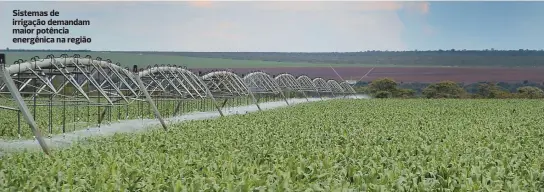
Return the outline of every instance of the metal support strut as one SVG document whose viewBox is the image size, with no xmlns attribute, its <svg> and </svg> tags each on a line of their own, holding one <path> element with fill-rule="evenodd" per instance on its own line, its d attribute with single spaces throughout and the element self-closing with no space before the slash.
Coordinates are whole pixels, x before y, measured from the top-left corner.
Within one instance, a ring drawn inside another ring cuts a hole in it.
<svg viewBox="0 0 544 192">
<path fill-rule="evenodd" d="M 1 75 L 1 80 L 4 81 L 13 98 L 14 98 L 18 106 L 20 111 L 22 112 L 23 116 L 29 125 L 34 135 L 45 154 L 50 155 L 50 151 L 42 136 L 34 119 L 21 96 L 19 91 L 16 86 L 8 71 L 6 71 L 4 67 L 0 67 L 1 72 L 0 77 Z"/>
<path fill-rule="evenodd" d="M 150 104 L 154 112 L 155 116 L 160 122 L 164 130 L 166 131 L 168 130 L 166 125 L 157 108 L 153 100 L 149 94 L 146 88 L 146 87 L 141 79 L 138 75 L 134 75 L 134 79 L 138 82 L 140 89 L 144 94 L 146 97 L 146 99 Z"/>
</svg>

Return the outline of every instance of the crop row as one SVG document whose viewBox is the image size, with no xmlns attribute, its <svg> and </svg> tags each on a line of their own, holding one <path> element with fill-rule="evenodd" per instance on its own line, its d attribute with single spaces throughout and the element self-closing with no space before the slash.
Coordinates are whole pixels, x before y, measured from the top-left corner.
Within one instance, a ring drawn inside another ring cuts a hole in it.
<svg viewBox="0 0 544 192">
<path fill-rule="evenodd" d="M 129 104 L 112 106 L 107 107 L 103 106 L 94 106 L 90 105 L 69 103 L 63 106 L 61 102 L 56 102 L 52 107 L 48 106 L 48 101 L 39 101 L 36 106 L 32 101 L 27 101 L 28 107 L 34 117 L 39 128 L 44 135 L 51 135 L 99 126 L 99 121 L 104 110 L 105 113 L 100 124 L 114 123 L 123 120 L 143 118 L 151 119 L 155 118 L 149 103 L 141 101 L 134 101 Z M 18 137 L 27 138 L 32 137 L 33 135 L 29 126 L 26 122 L 21 113 L 14 111 L 0 109 L 0 138 L 5 139 L 13 139 Z M 175 114 L 179 100 L 156 100 L 155 102 L 159 111 L 163 117 L 170 117 L 196 111 L 216 111 L 211 99 L 203 99 L 201 100 L 188 100 L 182 101 L 177 113 Z M 231 98 L 225 103 L 225 108 L 243 105 L 249 105 L 254 104 L 248 97 L 241 97 L 237 98 Z M 3 106 L 16 107 L 13 101 L 2 99 Z M 222 106 L 224 99 L 218 99 L 218 104 Z"/>
<path fill-rule="evenodd" d="M 159 129 L 133 134 L 120 134 L 104 138 L 94 138 L 65 150 L 54 150 L 52 157 L 36 152 L 23 152 L 6 155 L 0 162 L 0 186 L 9 191 L 234 191 L 341 191 L 541 191 L 544 186 L 544 134 L 542 114 L 544 108 L 538 100 L 399 100 L 339 100 L 302 104 L 289 108 L 240 115 L 211 120 L 193 121 L 175 125 L 167 132 Z"/>
</svg>

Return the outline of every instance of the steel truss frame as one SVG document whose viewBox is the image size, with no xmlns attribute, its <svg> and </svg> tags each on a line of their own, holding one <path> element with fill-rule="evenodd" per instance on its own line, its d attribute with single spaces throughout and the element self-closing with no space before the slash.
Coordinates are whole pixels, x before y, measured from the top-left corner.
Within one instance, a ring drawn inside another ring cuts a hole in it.
<svg viewBox="0 0 544 192">
<path fill-rule="evenodd" d="M 356 92 L 353 88 L 348 82 L 344 81 L 339 84 L 343 89 L 346 94 L 356 94 Z"/>
<path fill-rule="evenodd" d="M 314 78 L 312 81 L 318 91 L 318 92 L 323 93 L 326 95 L 332 95 L 334 98 L 334 94 L 331 88 L 325 80 L 321 78 L 317 77 L 318 78 Z"/>
<path fill-rule="evenodd" d="M 224 107 L 227 103 L 230 98 L 239 97 L 245 97 L 249 96 L 255 105 L 256 105 L 260 111 L 261 109 L 255 97 L 246 84 L 245 84 L 243 79 L 234 73 L 227 71 L 214 71 L 206 74 L 201 77 L 203 83 L 209 90 L 210 95 L 216 98 L 220 98 L 224 100 L 221 106 L 217 102 L 213 102 L 221 115 L 224 116 L 220 109 Z"/>
<path fill-rule="evenodd" d="M 316 85 L 314 83 L 309 77 L 305 75 L 300 75 L 302 76 L 297 77 L 297 82 L 301 85 L 302 89 L 304 89 L 305 92 L 310 92 L 311 96 L 312 96 L 316 95 L 317 97 L 322 98 L 320 92 L 320 91 Z"/>
<path fill-rule="evenodd" d="M 328 80 L 326 83 L 331 90 L 332 93 L 340 94 L 344 94 L 345 93 L 343 88 L 341 87 L 337 81 L 330 79 L 332 80 Z"/>
<path fill-rule="evenodd" d="M 255 71 L 257 72 L 252 72 L 244 76 L 243 79 L 244 83 L 248 86 L 248 91 L 257 96 L 256 100 L 256 104 L 261 111 L 260 106 L 258 105 L 259 99 L 260 101 L 262 95 L 268 96 L 269 94 L 275 95 L 280 95 L 282 99 L 286 102 L 287 105 L 290 105 L 285 96 L 282 90 L 275 80 L 271 76 L 266 73 L 259 71 Z"/>
<path fill-rule="evenodd" d="M 230 98 L 249 97 L 260 111 L 259 99 L 264 95 L 280 95 L 289 106 L 285 92 L 292 91 L 301 93 L 308 100 L 307 93 L 316 95 L 321 98 L 320 93 L 335 94 L 355 94 L 355 90 L 346 82 L 339 83 L 334 80 L 325 81 L 321 78 L 310 79 L 306 74 L 295 78 L 292 74 L 285 73 L 272 77 L 267 73 L 260 71 L 251 72 L 243 77 L 229 71 L 214 71 L 200 76 L 183 67 L 172 65 L 155 65 L 144 70 L 132 71 L 108 60 L 97 57 L 75 55 L 71 56 L 64 54 L 59 57 L 50 55 L 43 59 L 34 56 L 30 61 L 20 60 L 7 67 L 0 67 L 0 95 L 5 97 L 7 93 L 11 94 L 11 98 L 17 103 L 17 108 L 8 106 L 0 106 L 0 108 L 16 111 L 22 114 L 45 153 L 49 154 L 49 150 L 42 137 L 34 118 L 37 114 L 31 114 L 26 102 L 35 108 L 40 105 L 49 106 L 77 106 L 81 105 L 96 106 L 102 110 L 98 122 L 99 127 L 107 110 L 114 106 L 126 106 L 137 101 L 147 102 L 164 129 L 168 129 L 153 99 L 177 100 L 174 115 L 178 115 L 181 103 L 186 100 L 210 99 L 221 116 L 224 116 L 222 109 Z M 217 99 L 224 99 L 223 104 L 219 104 Z M 45 100 L 49 103 L 39 103 Z"/>
<path fill-rule="evenodd" d="M 26 121 L 30 125 L 34 135 L 38 140 L 44 152 L 48 153 L 49 150 L 43 140 L 34 118 L 37 109 L 34 108 L 34 115 L 31 115 L 30 111 L 26 106 L 26 101 L 32 101 L 34 107 L 41 105 L 37 103 L 38 98 L 48 98 L 50 113 L 52 112 L 51 107 L 55 105 L 80 105 L 81 102 L 86 102 L 87 105 L 104 106 L 104 107 L 116 105 L 119 101 L 124 101 L 127 105 L 141 94 L 145 95 L 147 100 L 153 108 L 155 116 L 166 131 L 167 127 L 154 104 L 152 99 L 145 89 L 141 89 L 141 82 L 140 78 L 129 71 L 113 63 L 109 60 L 104 61 L 100 58 L 92 59 L 91 55 L 83 58 L 76 54 L 72 58 L 64 54 L 57 58 L 52 55 L 48 55 L 45 59 L 34 57 L 28 62 L 20 60 L 13 65 L 6 67 L 2 67 L 4 75 L 0 87 L 0 93 L 5 93 L 9 92 L 15 100 Z M 23 95 L 28 95 L 31 97 L 25 100 Z M 103 98 L 107 102 L 101 102 Z M 66 128 L 63 122 L 63 130 Z M 67 115 L 63 113 L 63 118 Z"/>
<path fill-rule="evenodd" d="M 310 91 L 315 91 L 314 87 L 307 86 L 302 86 L 293 75 L 285 73 L 275 76 L 274 79 L 282 91 L 287 92 L 293 91 L 301 93 L 305 97 L 307 101 L 309 101 L 307 96 L 305 92 Z"/>
</svg>

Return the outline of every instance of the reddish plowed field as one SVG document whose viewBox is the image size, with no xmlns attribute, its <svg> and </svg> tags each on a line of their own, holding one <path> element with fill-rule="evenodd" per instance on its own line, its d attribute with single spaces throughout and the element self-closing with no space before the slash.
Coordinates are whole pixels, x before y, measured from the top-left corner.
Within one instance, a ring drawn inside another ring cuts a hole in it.
<svg viewBox="0 0 544 192">
<path fill-rule="evenodd" d="M 436 82 L 446 80 L 469 83 L 485 81 L 501 82 L 520 82 L 526 80 L 533 82 L 544 82 L 544 68 L 444 68 L 426 68 L 418 67 L 408 68 L 378 67 L 374 68 L 368 67 L 335 67 L 336 72 L 341 75 L 343 79 L 347 79 L 358 80 L 366 74 L 362 81 L 370 81 L 374 79 L 386 77 L 392 78 L 397 81 L 408 82 Z M 317 77 L 322 77 L 326 79 L 339 79 L 338 75 L 330 68 L 326 67 L 290 67 L 286 68 L 233 68 L 232 71 L 238 74 L 244 74 L 255 71 L 262 71 L 272 75 L 283 73 L 289 73 L 296 76 L 304 74 L 312 78 Z M 226 70 L 224 69 L 198 68 L 191 71 L 202 71 L 203 73 L 214 70 Z"/>
</svg>

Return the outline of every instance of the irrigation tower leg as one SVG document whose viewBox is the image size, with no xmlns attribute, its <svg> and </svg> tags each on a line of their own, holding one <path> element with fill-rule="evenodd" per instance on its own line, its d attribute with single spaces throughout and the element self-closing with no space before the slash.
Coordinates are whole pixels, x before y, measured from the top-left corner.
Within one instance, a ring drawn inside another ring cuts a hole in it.
<svg viewBox="0 0 544 192">
<path fill-rule="evenodd" d="M 138 75 L 134 75 L 134 79 L 138 82 L 140 89 L 144 94 L 146 97 L 146 99 L 150 104 L 154 112 L 155 116 L 160 122 L 164 130 L 166 131 L 168 130 L 166 125 L 159 112 L 153 100 L 149 94 L 146 88 L 146 87 L 141 79 Z"/>
<path fill-rule="evenodd" d="M 213 103 L 215 107 L 218 111 L 221 117 L 224 117 L 224 115 L 221 109 L 221 107 L 220 107 L 215 99 L 211 94 L 210 92 L 209 96 L 210 95 L 213 101 Z M 225 102 L 226 104 L 226 101 Z"/>
<path fill-rule="evenodd" d="M 12 96 L 15 100 L 19 108 L 28 124 L 29 124 L 32 131 L 38 142 L 45 154 L 50 155 L 50 153 L 49 149 L 47 145 L 43 139 L 42 136 L 34 119 L 31 115 L 29 110 L 24 102 L 21 95 L 9 73 L 2 66 L 1 71 L 2 69 L 1 78 L 5 83 Z"/>
<path fill-rule="evenodd" d="M 225 98 L 221 106 L 221 108 L 224 108 L 227 102 L 228 102 L 228 98 Z"/>
<path fill-rule="evenodd" d="M 218 111 L 221 117 L 224 117 L 224 115 L 216 100 L 210 90 L 207 86 L 204 86 L 206 93 L 212 100 L 215 107 Z M 206 85 L 202 79 L 200 78 L 198 78 L 198 80 L 201 84 Z"/>
<path fill-rule="evenodd" d="M 283 91 L 280 90 L 279 92 L 281 96 L 284 100 L 288 106 L 290 105 L 287 100 L 283 92 Z"/>
<path fill-rule="evenodd" d="M 318 96 L 322 101 L 324 99 L 322 98 L 320 93 L 319 92 L 319 91 L 316 92 Z"/>
<path fill-rule="evenodd" d="M 173 116 L 177 116 L 181 107 L 183 100 L 179 100 L 174 111 Z"/>
<path fill-rule="evenodd" d="M 305 98 L 308 103 L 309 101 L 309 100 L 305 92 L 303 90 L 302 93 Z"/>
<path fill-rule="evenodd" d="M 260 107 L 258 102 L 255 97 L 253 93 L 248 89 L 248 91 L 251 97 L 254 102 L 254 103 L 257 107 L 259 111 L 262 111 L 261 107 Z"/>
</svg>

